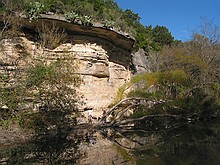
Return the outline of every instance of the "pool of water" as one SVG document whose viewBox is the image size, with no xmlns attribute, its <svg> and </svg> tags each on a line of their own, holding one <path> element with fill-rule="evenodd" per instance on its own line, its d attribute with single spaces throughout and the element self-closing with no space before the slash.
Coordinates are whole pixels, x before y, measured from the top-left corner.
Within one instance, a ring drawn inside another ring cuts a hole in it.
<svg viewBox="0 0 220 165">
<path fill-rule="evenodd" d="M 214 119 L 216 120 L 193 123 L 189 123 L 176 127 L 158 130 L 151 130 L 141 129 L 141 127 L 135 127 L 111 128 L 94 129 L 89 127 L 87 128 L 74 130 L 74 129 L 67 133 L 51 133 L 47 135 L 43 135 L 36 137 L 29 142 L 15 145 L 0 147 L 0 164 L 16 164 L 20 165 L 25 164 L 34 164 L 38 165 L 45 164 L 55 164 L 59 165 L 66 164 L 77 164 L 81 165 L 92 164 L 120 164 L 127 165 L 131 164 L 144 165 L 220 165 L 220 119 Z"/>
</svg>

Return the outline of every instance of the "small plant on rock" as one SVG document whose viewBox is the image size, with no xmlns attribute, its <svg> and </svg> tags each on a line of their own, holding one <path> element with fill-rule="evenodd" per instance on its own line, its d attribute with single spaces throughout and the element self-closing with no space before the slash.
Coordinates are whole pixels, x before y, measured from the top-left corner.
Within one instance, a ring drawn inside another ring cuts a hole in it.
<svg viewBox="0 0 220 165">
<path fill-rule="evenodd" d="M 52 24 L 48 24 L 42 23 L 42 25 L 37 28 L 37 30 L 39 34 L 40 39 L 40 43 L 42 46 L 43 47 L 51 49 L 53 49 L 60 45 L 61 44 L 66 40 L 67 35 L 64 30 L 63 30 L 58 27 L 53 23 Z"/>
<path fill-rule="evenodd" d="M 82 25 L 87 26 L 92 26 L 92 20 L 90 16 L 82 16 L 81 19 Z"/>
<path fill-rule="evenodd" d="M 76 23 L 79 19 L 79 15 L 77 13 L 73 12 L 66 12 L 64 15 L 66 19 L 72 23 Z"/>
<path fill-rule="evenodd" d="M 105 20 L 103 23 L 105 28 L 109 29 L 113 29 L 114 23 L 116 22 L 109 20 Z"/>
<path fill-rule="evenodd" d="M 39 2 L 33 2 L 33 3 L 31 2 L 27 7 L 25 11 L 26 11 L 26 15 L 30 20 L 35 19 L 36 19 L 40 18 L 40 14 L 44 12 L 45 11 L 45 7 L 44 4 L 43 4 Z"/>
</svg>

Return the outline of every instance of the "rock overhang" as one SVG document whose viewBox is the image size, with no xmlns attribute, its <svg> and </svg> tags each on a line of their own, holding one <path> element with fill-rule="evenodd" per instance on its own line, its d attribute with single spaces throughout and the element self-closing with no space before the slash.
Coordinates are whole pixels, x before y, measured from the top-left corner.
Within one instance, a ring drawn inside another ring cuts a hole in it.
<svg viewBox="0 0 220 165">
<path fill-rule="evenodd" d="M 8 54 L 13 53 L 14 57 L 11 63 L 15 64 L 16 59 L 20 59 L 19 67 L 22 69 L 32 63 L 32 59 L 38 59 L 39 57 L 49 61 L 57 59 L 57 57 L 62 57 L 64 52 L 68 55 L 72 55 L 79 60 L 79 74 L 83 77 L 83 82 L 78 90 L 82 93 L 86 105 L 91 106 L 101 113 L 101 109 L 107 107 L 114 99 L 114 97 L 117 92 L 118 88 L 129 80 L 131 76 L 131 71 L 129 67 L 132 61 L 131 51 L 134 43 L 134 39 L 106 28 L 99 26 L 86 26 L 70 23 L 65 20 L 54 18 L 47 18 L 43 15 L 41 19 L 35 20 L 30 20 L 24 17 L 23 17 L 22 21 L 24 36 L 22 35 L 14 40 L 9 42 L 10 44 L 6 45 L 8 52 Z M 68 36 L 68 41 L 54 49 L 44 49 L 35 42 L 37 32 L 36 30 L 37 26 L 40 26 L 42 22 L 50 24 L 54 22 L 58 27 L 66 29 Z M 23 58 L 23 54 L 27 54 L 24 59 L 20 58 L 21 54 Z M 23 45 L 21 48 L 15 45 Z M 3 65 L 8 65 L 5 61 Z M 80 41 L 80 43 L 76 42 L 75 40 Z M 15 50 L 11 48 L 15 46 Z M 31 31 L 24 31 L 29 29 Z M 6 57 L 7 53 L 5 53 Z"/>
<path fill-rule="evenodd" d="M 118 32 L 112 29 L 106 28 L 100 24 L 98 23 L 91 26 L 85 26 L 80 24 L 72 23 L 68 22 L 63 16 L 52 15 L 43 14 L 42 13 L 40 18 L 35 20 L 30 20 L 27 18 L 23 16 L 22 22 L 22 26 L 26 28 L 32 29 L 36 29 L 40 24 L 44 23 L 48 23 L 50 24 L 55 23 L 59 28 L 64 29 L 69 33 L 72 34 L 83 35 L 88 36 L 95 37 L 106 40 L 113 44 L 115 47 L 125 50 L 123 51 L 131 52 L 133 45 L 135 41 L 133 38 L 127 35 Z"/>
</svg>

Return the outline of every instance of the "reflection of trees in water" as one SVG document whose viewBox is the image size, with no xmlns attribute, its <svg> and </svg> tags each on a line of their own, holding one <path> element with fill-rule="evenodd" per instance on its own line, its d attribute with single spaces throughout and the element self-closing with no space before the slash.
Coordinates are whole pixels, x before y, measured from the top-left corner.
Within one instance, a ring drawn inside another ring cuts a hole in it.
<svg viewBox="0 0 220 165">
<path fill-rule="evenodd" d="M 163 145 L 157 147 L 152 150 L 157 155 L 159 160 L 164 162 L 167 164 L 191 164 L 205 165 L 209 164 L 216 165 L 220 163 L 220 146 L 219 142 L 220 138 L 220 125 L 219 121 L 214 122 L 216 123 L 208 122 L 193 124 L 186 125 L 180 129 L 175 130 L 166 132 L 163 137 L 164 141 Z"/>
<path fill-rule="evenodd" d="M 127 132 L 125 129 L 117 128 L 105 131 L 102 131 L 102 135 L 107 138 L 114 143 L 117 147 L 118 152 L 122 154 L 132 160 L 136 160 L 136 164 L 148 164 L 152 165 L 161 164 L 185 164 L 183 165 L 192 164 L 196 164 L 203 165 L 209 164 L 216 165 L 220 163 L 220 124 L 217 118 L 214 122 L 204 122 L 193 124 L 193 123 L 182 125 L 181 127 L 177 127 L 170 129 L 163 129 L 156 131 L 150 130 L 146 130 L 146 126 L 141 128 L 139 124 L 139 131 L 134 129 L 127 129 Z"/>
<path fill-rule="evenodd" d="M 77 146 L 79 142 L 72 139 L 67 139 L 67 136 L 64 134 L 60 134 L 58 135 L 47 135 L 35 138 L 35 139 L 30 142 L 14 148 L 8 150 L 5 154 L 5 161 L 9 164 L 19 164 L 32 163 L 37 164 L 35 163 L 46 164 L 63 164 L 74 163 L 80 156 L 77 151 Z"/>
<path fill-rule="evenodd" d="M 87 129 L 78 129 L 70 131 L 62 132 L 52 132 L 43 135 L 39 135 L 35 137 L 29 142 L 15 146 L 12 146 L 7 149 L 0 150 L 0 164 L 7 164 L 12 165 L 19 164 L 17 165 L 28 164 L 40 164 L 51 165 L 74 164 L 80 159 L 86 156 L 86 153 L 79 150 L 79 146 L 83 143 L 88 144 L 93 144 L 97 141 L 94 136 L 94 131 L 86 128 Z"/>
<path fill-rule="evenodd" d="M 75 163 L 82 156 L 80 152 L 78 150 L 78 146 L 81 142 L 86 141 L 88 137 L 84 136 L 80 134 L 73 134 L 70 136 L 69 132 L 67 133 L 54 133 L 38 136 L 33 139 L 29 142 L 25 144 L 20 145 L 16 147 L 8 149 L 4 154 L 4 159 L 7 164 L 19 164 L 32 163 L 36 164 L 36 163 L 53 165 L 56 164 L 60 165 L 65 164 Z"/>
<path fill-rule="evenodd" d="M 106 128 L 106 130 L 100 129 L 103 136 L 108 139 L 117 146 L 118 151 L 127 157 L 132 160 L 136 160 L 138 164 L 154 164 L 210 164 L 219 164 L 220 162 L 219 156 L 220 156 L 219 142 L 220 138 L 220 124 L 217 119 L 210 117 L 204 117 L 202 113 L 193 113 L 185 114 L 179 113 L 179 111 L 172 106 L 166 106 L 163 101 L 158 101 L 146 98 L 133 98 L 124 99 L 110 109 L 100 120 L 104 124 L 96 126 L 99 128 Z M 163 112 L 164 108 L 168 108 L 168 112 Z M 168 113 L 171 108 L 175 113 Z M 105 122 L 110 118 L 110 122 Z"/>
<path fill-rule="evenodd" d="M 67 133 L 52 134 L 41 136 L 39 136 L 30 142 L 26 144 L 9 149 L 4 152 L 0 151 L 2 155 L 0 163 L 4 164 L 32 164 L 30 163 L 39 164 L 73 164 L 77 162 L 77 160 L 85 158 L 87 154 L 80 151 L 79 146 L 84 143 L 92 145 L 96 143 L 96 138 L 94 134 L 97 131 L 106 139 L 112 142 L 120 155 L 124 157 L 125 160 L 134 161 L 138 164 L 160 165 L 161 164 L 182 164 L 186 165 L 197 164 L 202 165 L 208 164 L 217 165 L 220 161 L 220 125 L 217 118 L 216 120 L 197 123 L 188 123 L 179 127 L 165 128 L 162 126 L 159 130 L 160 123 L 153 125 L 158 129 L 153 130 L 153 126 L 149 124 L 151 122 L 140 123 L 122 127 L 102 128 L 97 129 L 90 127 L 78 127 Z M 154 123 L 157 123 L 155 118 Z"/>
</svg>

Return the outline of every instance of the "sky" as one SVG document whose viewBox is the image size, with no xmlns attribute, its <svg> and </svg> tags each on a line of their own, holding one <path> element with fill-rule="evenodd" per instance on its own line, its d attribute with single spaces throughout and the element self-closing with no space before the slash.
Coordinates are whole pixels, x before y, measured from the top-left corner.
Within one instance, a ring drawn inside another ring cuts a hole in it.
<svg viewBox="0 0 220 165">
<path fill-rule="evenodd" d="M 205 18 L 211 21 L 215 24 L 220 27 L 220 0 L 115 0 L 119 6 L 122 10 L 129 9 L 136 13 L 141 17 L 141 21 L 142 25 L 146 26 L 150 25 L 154 26 L 158 25 L 167 27 L 175 39 L 184 41 L 189 40 L 192 33 L 194 31 L 200 26 L 201 18 Z"/>
</svg>

